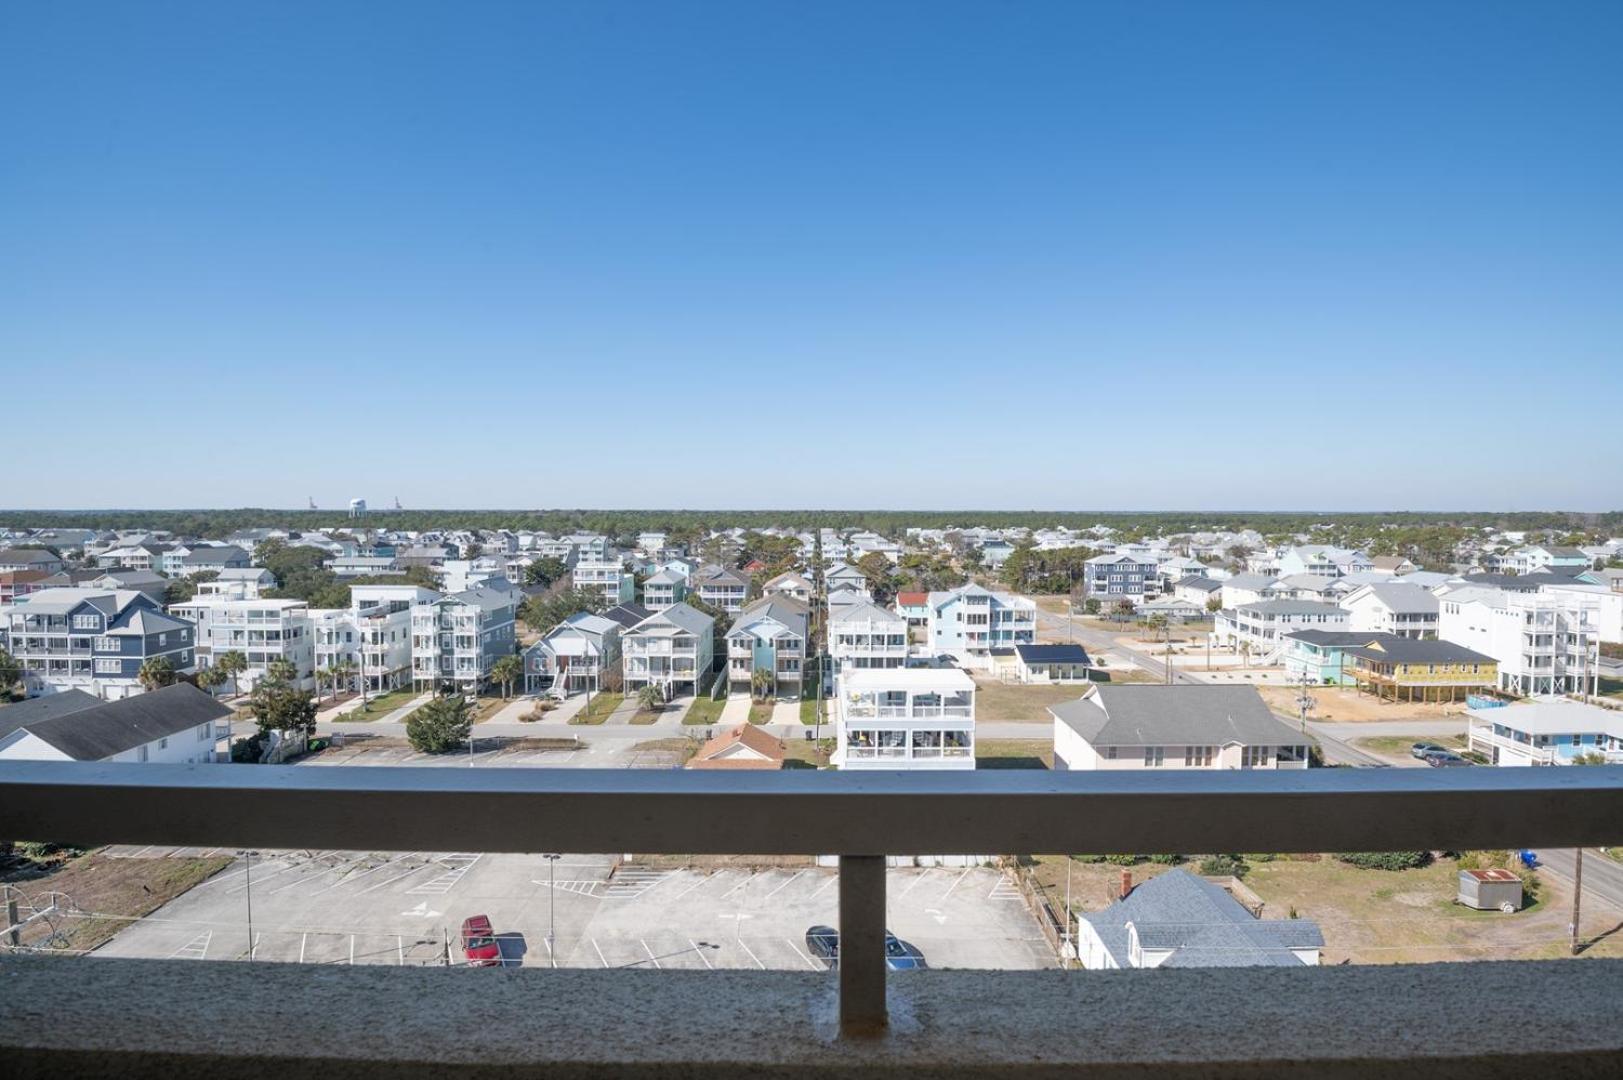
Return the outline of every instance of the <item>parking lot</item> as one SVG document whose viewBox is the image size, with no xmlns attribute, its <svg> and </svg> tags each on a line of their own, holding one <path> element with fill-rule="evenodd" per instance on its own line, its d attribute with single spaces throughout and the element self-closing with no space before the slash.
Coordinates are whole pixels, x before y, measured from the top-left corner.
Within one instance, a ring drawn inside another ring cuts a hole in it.
<svg viewBox="0 0 1623 1080">
<path fill-rule="evenodd" d="M 416 852 L 391 854 L 287 852 L 243 860 L 116 935 L 97 955 L 271 961 L 303 963 L 418 965 L 460 962 L 455 935 L 463 917 L 490 915 L 507 964 L 530 966 L 817 970 L 825 965 L 806 952 L 805 933 L 811 925 L 837 925 L 837 873 L 823 868 L 676 870 L 620 865 L 613 855 L 565 855 L 552 866 L 553 884 L 549 886 L 547 860 L 538 856 Z M 988 868 L 893 869 L 888 876 L 888 927 L 934 967 L 1030 969 L 1055 966 L 1053 956 L 1015 888 L 999 872 Z M 555 948 L 548 948 L 548 922 L 556 929 Z M 146 849 L 139 857 L 163 857 L 162 849 Z"/>
<path fill-rule="evenodd" d="M 540 739 L 476 738 L 473 753 L 427 754 L 412 750 L 402 739 L 349 737 L 342 746 L 333 746 L 300 759 L 296 763 L 302 767 L 349 766 L 394 766 L 468 768 L 510 767 L 587 768 L 674 768 L 680 766 L 683 755 L 671 750 L 638 749 L 636 740 L 621 738 L 582 739 L 576 747 L 535 748 Z M 564 741 L 570 737 L 565 736 L 544 741 Z"/>
</svg>

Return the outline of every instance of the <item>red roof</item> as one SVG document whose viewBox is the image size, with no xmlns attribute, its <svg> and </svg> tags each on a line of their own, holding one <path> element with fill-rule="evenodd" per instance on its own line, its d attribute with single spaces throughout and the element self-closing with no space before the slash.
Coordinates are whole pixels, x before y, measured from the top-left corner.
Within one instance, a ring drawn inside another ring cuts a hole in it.
<svg viewBox="0 0 1623 1080">
<path fill-rule="evenodd" d="M 897 601 L 900 606 L 925 606 L 928 602 L 928 592 L 917 591 L 919 592 L 898 592 Z"/>
</svg>

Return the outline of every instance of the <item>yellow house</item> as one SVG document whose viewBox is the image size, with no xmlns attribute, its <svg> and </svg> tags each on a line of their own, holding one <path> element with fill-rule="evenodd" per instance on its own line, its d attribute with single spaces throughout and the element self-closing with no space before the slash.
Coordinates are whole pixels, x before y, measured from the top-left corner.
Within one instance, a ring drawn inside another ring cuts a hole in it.
<svg viewBox="0 0 1623 1080">
<path fill-rule="evenodd" d="M 1348 672 L 1360 690 L 1367 689 L 1384 699 L 1412 701 L 1454 701 L 1473 691 L 1489 690 L 1497 685 L 1497 662 L 1494 658 L 1446 641 L 1405 638 L 1379 633 L 1366 645 L 1344 650 L 1344 656 L 1351 666 Z"/>
</svg>

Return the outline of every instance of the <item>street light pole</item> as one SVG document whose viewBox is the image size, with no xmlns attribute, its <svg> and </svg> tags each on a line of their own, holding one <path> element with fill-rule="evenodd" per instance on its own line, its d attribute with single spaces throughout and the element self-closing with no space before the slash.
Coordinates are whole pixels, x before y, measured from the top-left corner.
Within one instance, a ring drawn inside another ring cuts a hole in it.
<svg viewBox="0 0 1623 1080">
<path fill-rule="evenodd" d="M 556 968 L 554 911 L 555 903 L 555 865 L 562 855 L 557 853 L 549 853 L 543 855 L 548 864 L 549 903 L 548 920 L 548 928 L 546 940 L 551 966 Z"/>
<path fill-rule="evenodd" d="M 249 946 L 248 958 L 251 963 L 254 959 L 254 939 L 252 919 L 251 892 L 251 865 L 254 852 L 247 850 L 244 854 L 246 860 L 245 873 L 245 894 L 247 913 L 247 930 Z"/>
</svg>

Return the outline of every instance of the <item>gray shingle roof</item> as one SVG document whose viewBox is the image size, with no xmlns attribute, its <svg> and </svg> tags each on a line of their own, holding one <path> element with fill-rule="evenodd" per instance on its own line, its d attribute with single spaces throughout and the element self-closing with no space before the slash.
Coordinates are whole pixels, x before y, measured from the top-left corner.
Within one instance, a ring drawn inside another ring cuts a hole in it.
<svg viewBox="0 0 1623 1080">
<path fill-rule="evenodd" d="M 1307 740 L 1273 715 L 1254 686 L 1131 684 L 1097 684 L 1077 700 L 1050 706 L 1049 713 L 1096 746 L 1143 746 L 1222 745 L 1233 742 L 1243 745 L 1297 745 Z"/>
<path fill-rule="evenodd" d="M 1098 934 L 1106 949 L 1123 969 L 1131 966 L 1129 924 L 1136 931 L 1142 948 L 1174 950 L 1161 967 L 1300 966 L 1304 963 L 1290 950 L 1324 947 L 1321 928 L 1311 920 L 1259 920 L 1252 915 L 1221 887 L 1177 868 L 1136 886 L 1126 898 L 1101 911 L 1082 915 Z"/>
<path fill-rule="evenodd" d="M 1401 583 L 1385 583 L 1366 586 L 1379 601 L 1395 613 L 1436 614 L 1440 611 L 1437 597 L 1420 585 Z"/>
<path fill-rule="evenodd" d="M 151 742 L 230 715 L 232 711 L 208 694 L 185 682 L 112 702 L 97 702 L 91 706 L 12 726 L 10 730 L 23 729 L 77 761 L 102 760 Z"/>
</svg>

